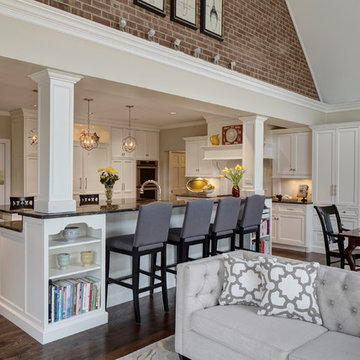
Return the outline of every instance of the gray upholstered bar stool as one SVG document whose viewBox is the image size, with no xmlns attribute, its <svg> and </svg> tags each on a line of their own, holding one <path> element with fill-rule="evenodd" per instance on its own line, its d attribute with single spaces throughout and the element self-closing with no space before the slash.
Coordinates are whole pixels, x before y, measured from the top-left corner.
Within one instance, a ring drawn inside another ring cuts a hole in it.
<svg viewBox="0 0 360 360">
<path fill-rule="evenodd" d="M 177 260 L 176 264 L 170 265 L 167 266 L 167 271 L 176 275 L 176 270 L 170 269 L 178 264 L 190 260 L 188 254 L 190 245 L 203 244 L 203 257 L 209 256 L 209 229 L 214 201 L 211 200 L 199 199 L 187 203 L 182 228 L 170 228 L 167 243 L 177 247 Z"/>
<path fill-rule="evenodd" d="M 254 195 L 245 199 L 244 204 L 243 210 L 240 214 L 240 218 L 236 232 L 240 235 L 239 241 L 239 245 L 238 249 L 244 249 L 244 235 L 249 233 L 256 232 L 256 246 L 255 251 L 260 253 L 260 227 L 262 216 L 263 211 L 265 203 L 265 196 L 259 195 Z"/>
<path fill-rule="evenodd" d="M 241 198 L 229 197 L 219 200 L 215 218 L 214 223 L 210 225 L 211 250 L 211 254 L 214 256 L 221 252 L 217 250 L 218 240 L 227 238 L 231 238 L 230 252 L 235 250 L 235 233 L 239 216 L 241 202 Z"/>
<path fill-rule="evenodd" d="M 133 299 L 136 323 L 140 323 L 139 294 L 146 291 L 151 291 L 155 288 L 162 287 L 162 294 L 165 313 L 169 311 L 166 278 L 166 245 L 169 229 L 172 209 L 172 205 L 159 202 L 141 206 L 139 210 L 135 234 L 117 236 L 106 239 L 106 301 L 107 299 L 107 291 L 108 285 L 113 283 L 133 290 Z M 124 277 L 115 279 L 110 277 L 109 273 L 110 265 L 110 252 L 121 253 L 132 257 L 132 274 Z M 140 269 L 140 256 L 158 253 L 161 252 L 161 277 L 151 272 Z M 152 280 L 149 287 L 139 288 L 139 283 L 140 273 L 149 276 L 151 280 L 155 278 L 161 282 L 155 284 Z M 123 280 L 132 279 L 131 285 Z"/>
</svg>

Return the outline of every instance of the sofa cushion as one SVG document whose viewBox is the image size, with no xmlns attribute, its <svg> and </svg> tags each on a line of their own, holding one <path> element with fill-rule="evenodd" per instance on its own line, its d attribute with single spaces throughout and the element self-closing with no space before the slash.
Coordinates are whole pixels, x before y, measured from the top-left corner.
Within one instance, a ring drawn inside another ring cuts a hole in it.
<svg viewBox="0 0 360 360">
<path fill-rule="evenodd" d="M 323 324 L 317 301 L 316 286 L 316 280 L 319 267 L 319 263 L 307 263 L 291 264 L 287 262 L 281 262 L 274 258 L 269 258 L 259 257 L 260 264 L 259 268 L 262 275 L 265 288 L 264 295 L 258 313 L 260 315 L 273 315 L 299 319 L 321 325 Z"/>
<path fill-rule="evenodd" d="M 313 340 L 297 349 L 289 355 L 289 360 L 340 360 L 358 360 L 360 357 L 360 338 L 331 331 L 328 332 Z"/>
<path fill-rule="evenodd" d="M 245 260 L 235 256 L 226 255 L 224 257 L 224 263 L 225 269 L 223 290 L 219 300 L 219 305 L 225 305 L 244 304 L 257 306 L 260 304 L 264 294 L 264 288 L 261 275 L 257 267 L 259 264 L 259 260 Z"/>
<path fill-rule="evenodd" d="M 228 347 L 251 359 L 258 360 L 277 360 L 288 359 L 288 354 L 295 349 L 301 346 L 307 342 L 325 333 L 327 329 L 321 326 L 298 320 L 276 317 L 263 317 L 256 314 L 257 308 L 245 305 L 228 305 L 226 306 L 217 306 L 197 311 L 192 314 L 190 326 L 192 330 L 205 337 Z"/>
</svg>

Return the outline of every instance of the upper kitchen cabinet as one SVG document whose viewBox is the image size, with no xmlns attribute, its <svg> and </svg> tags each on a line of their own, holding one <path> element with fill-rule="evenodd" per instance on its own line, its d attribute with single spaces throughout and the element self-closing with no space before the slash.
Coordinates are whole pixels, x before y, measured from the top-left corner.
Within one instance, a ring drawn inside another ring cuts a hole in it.
<svg viewBox="0 0 360 360">
<path fill-rule="evenodd" d="M 129 134 L 129 130 L 127 129 L 117 128 L 113 127 L 111 130 L 111 139 L 112 157 L 115 158 L 134 158 L 135 156 L 135 152 L 130 153 L 123 150 L 122 145 L 123 147 L 123 139 L 127 137 Z M 131 135 L 135 137 L 135 131 L 131 129 Z"/>
<path fill-rule="evenodd" d="M 136 159 L 143 160 L 159 160 L 159 132 L 153 131 L 135 130 L 135 137 L 137 142 L 137 146 L 135 151 L 135 155 Z"/>
<path fill-rule="evenodd" d="M 288 133 L 283 130 L 279 131 L 274 130 L 275 154 L 273 173 L 273 177 L 284 178 L 311 178 L 312 153 L 312 135 L 310 131 L 303 131 L 295 130 L 294 132 Z"/>
<path fill-rule="evenodd" d="M 185 177 L 214 177 L 214 170 L 212 165 L 212 161 L 208 160 L 204 160 L 204 151 L 203 147 L 207 146 L 207 136 L 203 136 L 197 137 L 184 138 L 185 142 L 186 157 L 185 164 Z"/>
<path fill-rule="evenodd" d="M 312 198 L 315 203 L 320 204 L 333 204 L 347 206 L 358 206 L 359 156 L 359 127 L 354 125 L 342 126 L 325 126 L 315 127 L 313 131 L 313 182 L 313 193 Z"/>
</svg>

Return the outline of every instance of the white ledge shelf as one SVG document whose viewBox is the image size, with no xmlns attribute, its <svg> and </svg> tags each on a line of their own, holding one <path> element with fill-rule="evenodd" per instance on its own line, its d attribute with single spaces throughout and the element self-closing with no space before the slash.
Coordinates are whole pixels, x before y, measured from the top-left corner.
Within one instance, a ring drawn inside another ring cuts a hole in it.
<svg viewBox="0 0 360 360">
<path fill-rule="evenodd" d="M 99 270 L 101 269 L 101 265 L 93 264 L 87 267 L 83 267 L 83 266 L 79 264 L 77 265 L 69 265 L 67 269 L 65 270 L 61 270 L 57 268 L 50 268 L 49 271 L 49 280 L 53 280 L 61 278 L 66 277 L 77 275 L 85 273 L 92 271 Z"/>
<path fill-rule="evenodd" d="M 242 159 L 243 155 L 243 146 L 244 145 L 241 144 L 237 145 L 223 145 L 203 146 L 202 148 L 204 151 L 204 159 L 202 160 L 235 160 Z"/>
<path fill-rule="evenodd" d="M 77 239 L 73 241 L 68 241 L 62 238 L 61 239 L 51 240 L 49 242 L 49 250 L 78 246 L 81 246 L 96 243 L 100 243 L 101 239 L 93 237 L 86 236 L 82 236 Z"/>
</svg>

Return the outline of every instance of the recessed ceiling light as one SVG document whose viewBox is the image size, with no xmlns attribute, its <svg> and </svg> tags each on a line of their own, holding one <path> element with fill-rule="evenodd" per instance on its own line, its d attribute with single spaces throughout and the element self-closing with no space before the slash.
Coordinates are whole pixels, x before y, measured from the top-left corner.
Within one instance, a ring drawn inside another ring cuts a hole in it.
<svg viewBox="0 0 360 360">
<path fill-rule="evenodd" d="M 177 113 L 173 111 L 168 113 L 171 115 L 176 115 Z"/>
</svg>

